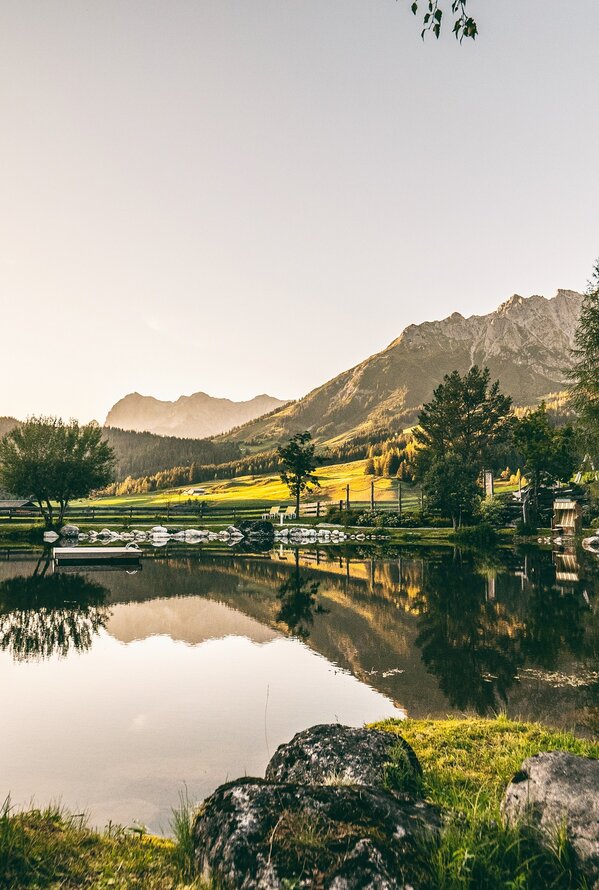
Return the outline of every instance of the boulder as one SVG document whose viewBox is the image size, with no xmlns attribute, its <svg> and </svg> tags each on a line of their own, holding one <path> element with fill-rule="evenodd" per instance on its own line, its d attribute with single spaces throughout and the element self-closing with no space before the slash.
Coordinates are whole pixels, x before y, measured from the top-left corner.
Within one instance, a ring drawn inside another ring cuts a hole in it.
<svg viewBox="0 0 599 890">
<path fill-rule="evenodd" d="M 297 733 L 290 742 L 279 746 L 268 764 L 265 775 L 267 781 L 306 784 L 346 784 L 393 788 L 400 790 L 415 790 L 422 772 L 418 759 L 409 744 L 400 736 L 387 732 L 335 724 L 321 724 Z"/>
<path fill-rule="evenodd" d="M 573 849 L 578 869 L 590 887 L 599 888 L 599 760 L 574 755 L 559 751 L 537 754 L 525 760 L 506 790 L 502 805 L 502 811 L 508 823 L 513 824 L 524 817 L 550 835 L 565 826 Z"/>
<path fill-rule="evenodd" d="M 74 525 L 67 524 L 62 526 L 60 530 L 60 535 L 63 537 L 77 537 L 79 533 L 79 528 Z"/>
<path fill-rule="evenodd" d="M 297 889 L 318 887 L 341 890 L 391 890 L 423 887 L 426 883 L 420 850 L 435 843 L 439 832 L 439 817 L 436 809 L 423 801 L 416 801 L 407 795 L 388 794 L 379 789 L 347 786 L 280 784 L 249 778 L 223 785 L 203 803 L 194 823 L 194 844 L 198 874 L 226 890 L 277 890 L 292 886 Z"/>
</svg>

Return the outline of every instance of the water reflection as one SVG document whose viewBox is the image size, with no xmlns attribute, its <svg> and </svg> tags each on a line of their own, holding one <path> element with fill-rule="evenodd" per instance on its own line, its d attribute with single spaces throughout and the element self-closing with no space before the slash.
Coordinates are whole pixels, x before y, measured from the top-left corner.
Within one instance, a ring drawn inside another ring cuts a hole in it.
<svg viewBox="0 0 599 890">
<path fill-rule="evenodd" d="M 89 808 L 94 822 L 142 820 L 155 830 L 165 827 L 183 781 L 198 798 L 235 774 L 261 774 L 275 746 L 312 723 L 338 720 L 356 725 L 385 716 L 440 716 L 467 711 L 485 714 L 503 707 L 510 715 L 590 731 L 599 701 L 599 609 L 599 563 L 592 558 L 569 553 L 566 558 L 537 550 L 476 553 L 415 547 L 389 548 L 379 556 L 371 550 L 281 550 L 260 554 L 173 551 L 146 559 L 142 573 L 86 571 L 80 574 L 50 573 L 43 564 L 18 553 L 0 559 L 0 686 L 2 795 L 13 791 L 15 801 L 61 799 L 77 812 Z"/>
<path fill-rule="evenodd" d="M 515 576 L 501 579 L 501 585 L 497 586 L 497 576 L 477 564 L 476 557 L 459 554 L 453 559 L 450 572 L 445 562 L 430 567 L 421 591 L 419 603 L 422 612 L 416 644 L 421 648 L 424 663 L 437 678 L 451 705 L 462 710 L 474 709 L 478 714 L 486 714 L 507 705 L 509 691 L 518 679 L 519 669 L 530 663 L 546 669 L 555 667 L 559 658 L 568 655 L 577 659 L 591 654 L 585 641 L 585 622 L 589 617 L 589 606 L 576 590 L 565 591 L 558 586 L 551 563 L 537 560 L 527 566 L 525 588 L 518 590 L 514 584 Z"/>
<path fill-rule="evenodd" d="M 278 586 L 277 596 L 280 602 L 280 608 L 277 615 L 277 621 L 284 624 L 292 635 L 304 640 L 308 639 L 314 620 L 314 614 L 326 614 L 328 610 L 320 603 L 315 600 L 321 584 L 321 580 L 315 580 L 300 571 L 299 549 L 295 553 L 295 567 L 289 578 Z"/>
<path fill-rule="evenodd" d="M 90 648 L 94 638 L 106 624 L 110 613 L 104 604 L 107 596 L 107 589 L 96 582 L 79 575 L 47 574 L 43 570 L 30 576 L 16 576 L 0 582 L 0 650 L 9 652 L 15 661 L 27 661 L 45 659 L 57 655 L 64 658 L 72 651 L 82 652 Z"/>
</svg>

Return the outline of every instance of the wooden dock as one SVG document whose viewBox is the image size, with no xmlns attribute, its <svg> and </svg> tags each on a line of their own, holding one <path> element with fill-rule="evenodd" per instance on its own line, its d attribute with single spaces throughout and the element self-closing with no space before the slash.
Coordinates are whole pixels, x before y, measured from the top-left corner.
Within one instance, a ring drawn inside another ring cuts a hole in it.
<svg viewBox="0 0 599 890">
<path fill-rule="evenodd" d="M 96 547 L 79 546 L 75 547 L 53 547 L 53 560 L 56 566 L 80 566 L 117 565 L 122 566 L 127 565 L 138 566 L 142 552 L 139 548 L 125 547 Z"/>
</svg>

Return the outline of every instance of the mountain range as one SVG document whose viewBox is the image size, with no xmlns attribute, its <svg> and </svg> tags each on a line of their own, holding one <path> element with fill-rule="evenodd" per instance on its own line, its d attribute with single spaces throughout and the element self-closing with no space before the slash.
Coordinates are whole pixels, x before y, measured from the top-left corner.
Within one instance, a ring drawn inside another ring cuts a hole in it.
<svg viewBox="0 0 599 890">
<path fill-rule="evenodd" d="M 583 297 L 575 291 L 559 289 L 553 298 L 512 296 L 491 313 L 466 318 L 457 312 L 442 320 L 409 326 L 383 350 L 312 391 L 299 401 L 287 404 L 266 417 L 256 419 L 228 435 L 228 439 L 265 448 L 299 430 L 309 430 L 318 441 L 333 443 L 351 438 L 370 437 L 385 429 L 397 431 L 415 421 L 419 407 L 428 400 L 445 375 L 455 369 L 464 374 L 473 364 L 489 367 L 492 379 L 499 379 L 504 391 L 511 395 L 516 405 L 535 405 L 543 397 L 564 389 L 572 359 L 571 352 Z"/>
<path fill-rule="evenodd" d="M 214 437 L 254 449 L 267 449 L 299 430 L 309 430 L 317 441 L 333 444 L 352 439 L 367 438 L 399 430 L 414 423 L 420 406 L 428 400 L 445 375 L 455 369 L 464 374 L 473 364 L 489 367 L 492 379 L 499 379 L 504 391 L 511 395 L 516 405 L 534 405 L 542 398 L 564 389 L 571 364 L 571 353 L 583 296 L 572 290 L 558 290 L 554 297 L 513 295 L 493 312 L 466 318 L 457 312 L 442 320 L 410 325 L 384 349 L 310 392 L 298 401 L 286 403 L 265 394 L 243 403 L 214 398 L 200 392 L 169 402 L 134 393 L 124 397 L 107 413 L 106 426 L 182 437 Z"/>
<path fill-rule="evenodd" d="M 181 396 L 175 401 L 165 401 L 133 392 L 120 400 L 109 410 L 104 426 L 140 432 L 149 432 L 161 435 L 196 439 L 217 436 L 282 406 L 286 402 L 265 394 L 259 395 L 248 401 L 235 402 L 228 399 L 212 397 L 201 391 L 188 396 Z"/>
</svg>

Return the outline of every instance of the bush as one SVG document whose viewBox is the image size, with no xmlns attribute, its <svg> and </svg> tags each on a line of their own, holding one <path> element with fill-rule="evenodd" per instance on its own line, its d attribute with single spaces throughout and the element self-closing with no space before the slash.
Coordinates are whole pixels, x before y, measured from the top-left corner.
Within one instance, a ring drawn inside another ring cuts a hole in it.
<svg viewBox="0 0 599 890">
<path fill-rule="evenodd" d="M 465 543 L 477 545 L 487 545 L 496 543 L 497 539 L 497 529 L 484 521 L 475 526 L 465 526 L 460 528 L 455 531 L 455 539 L 461 543 Z"/>
<path fill-rule="evenodd" d="M 527 537 L 532 536 L 537 534 L 538 530 L 537 526 L 530 522 L 526 523 L 520 520 L 516 523 L 515 530 L 517 535 L 523 537 Z"/>
<path fill-rule="evenodd" d="M 496 528 L 500 528 L 506 525 L 510 517 L 510 509 L 505 499 L 495 495 L 494 497 L 486 498 L 481 502 L 478 513 L 481 522 Z"/>
</svg>

